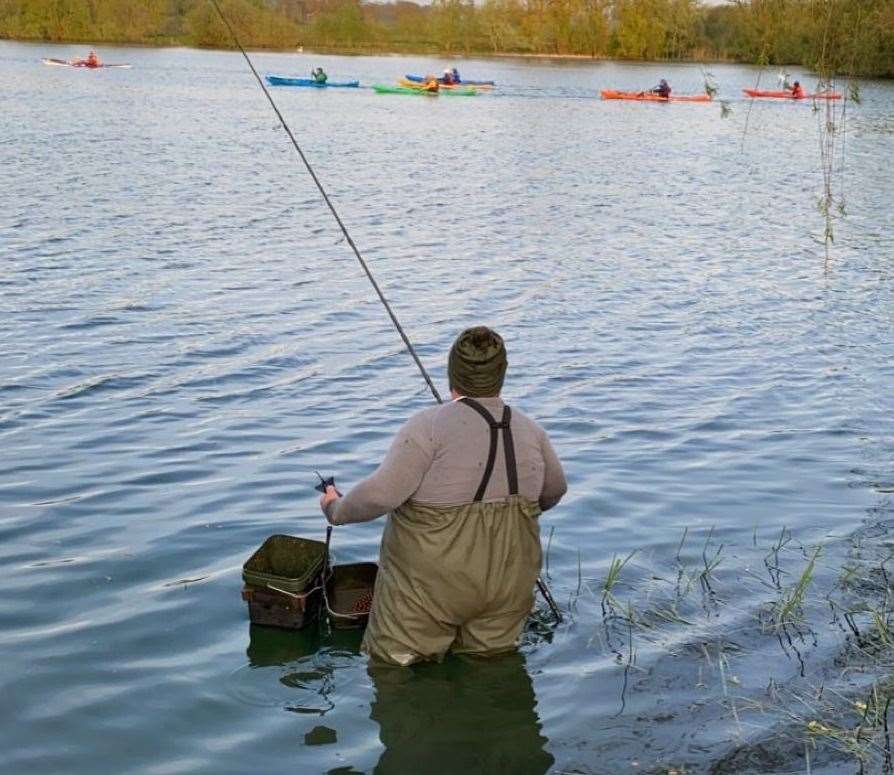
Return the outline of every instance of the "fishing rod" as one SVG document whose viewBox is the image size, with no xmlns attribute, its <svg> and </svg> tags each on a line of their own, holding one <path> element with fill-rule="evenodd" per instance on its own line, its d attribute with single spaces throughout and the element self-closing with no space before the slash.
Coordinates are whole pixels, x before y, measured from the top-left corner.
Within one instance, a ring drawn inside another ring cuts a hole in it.
<svg viewBox="0 0 894 775">
<path fill-rule="evenodd" d="M 242 55 L 283 128 L 333 216 L 346 240 L 386 310 L 437 403 L 443 405 L 443 400 L 429 374 L 356 244 L 313 168 L 275 102 L 239 39 L 234 29 L 220 7 L 218 0 L 209 0 L 227 29 L 235 45 Z M 536 583 L 558 623 L 562 621 L 561 613 L 545 583 L 538 577 Z M 317 473 L 325 490 L 326 481 Z"/>
<path fill-rule="evenodd" d="M 348 231 L 338 212 L 309 161 L 285 120 L 250 58 L 241 44 L 235 31 L 220 7 L 218 0 L 210 0 L 245 60 L 282 126 L 336 221 L 348 244 L 354 253 L 412 357 L 438 403 L 443 402 L 435 386 L 423 365 L 415 349 L 404 330 L 358 248 Z"/>
</svg>

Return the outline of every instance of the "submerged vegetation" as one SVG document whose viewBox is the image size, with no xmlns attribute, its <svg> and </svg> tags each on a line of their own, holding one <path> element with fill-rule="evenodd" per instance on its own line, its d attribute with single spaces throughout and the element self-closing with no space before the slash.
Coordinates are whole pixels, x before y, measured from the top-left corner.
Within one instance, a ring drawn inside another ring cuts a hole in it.
<svg viewBox="0 0 894 775">
<path fill-rule="evenodd" d="M 222 4 L 247 46 L 289 48 L 299 45 L 341 51 L 406 51 L 452 54 L 516 54 L 609 57 L 638 60 L 721 59 L 770 64 L 795 64 L 857 75 L 894 76 L 894 5 L 888 0 L 749 0 L 712 6 L 695 0 L 481 0 L 435 0 L 428 6 L 400 0 L 389 3 L 363 3 L 358 0 L 225 0 Z M 231 41 L 207 0 L 0 0 L 0 38 L 129 42 L 227 47 Z"/>
</svg>

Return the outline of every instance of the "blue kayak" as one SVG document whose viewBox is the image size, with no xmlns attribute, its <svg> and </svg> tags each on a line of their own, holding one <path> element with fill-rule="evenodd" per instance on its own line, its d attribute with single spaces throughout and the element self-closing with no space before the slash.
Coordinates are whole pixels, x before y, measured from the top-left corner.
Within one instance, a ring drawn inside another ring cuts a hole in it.
<svg viewBox="0 0 894 775">
<path fill-rule="evenodd" d="M 475 86 L 496 86 L 495 81 L 489 80 L 469 80 L 463 79 L 457 85 L 474 87 Z M 407 74 L 406 79 L 410 81 L 419 82 L 423 82 L 427 79 L 423 76 Z M 439 83 L 444 83 L 443 78 L 439 78 Z"/>
<path fill-rule="evenodd" d="M 322 88 L 330 87 L 345 88 L 359 88 L 359 81 L 337 82 L 328 81 L 321 84 L 310 78 L 305 78 L 289 77 L 274 75 L 266 75 L 265 77 L 269 84 L 275 86 L 292 86 Z"/>
</svg>

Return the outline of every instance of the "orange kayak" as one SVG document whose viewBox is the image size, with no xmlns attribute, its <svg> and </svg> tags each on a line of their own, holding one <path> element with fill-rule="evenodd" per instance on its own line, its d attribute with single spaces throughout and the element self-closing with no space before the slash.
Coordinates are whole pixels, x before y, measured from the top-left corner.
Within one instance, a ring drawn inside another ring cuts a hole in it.
<svg viewBox="0 0 894 775">
<path fill-rule="evenodd" d="M 660 102 L 711 102 L 712 98 L 709 94 L 687 95 L 672 95 L 669 97 L 662 97 L 656 94 L 648 92 L 625 92 L 613 90 L 603 90 L 600 92 L 602 100 L 626 100 Z"/>
<path fill-rule="evenodd" d="M 752 97 L 791 99 L 799 100 L 802 99 L 822 99 L 835 100 L 843 98 L 841 94 L 829 91 L 810 94 L 806 93 L 799 97 L 794 97 L 790 91 L 782 90 L 777 91 L 771 90 L 743 89 L 743 91 L 747 96 Z"/>
</svg>

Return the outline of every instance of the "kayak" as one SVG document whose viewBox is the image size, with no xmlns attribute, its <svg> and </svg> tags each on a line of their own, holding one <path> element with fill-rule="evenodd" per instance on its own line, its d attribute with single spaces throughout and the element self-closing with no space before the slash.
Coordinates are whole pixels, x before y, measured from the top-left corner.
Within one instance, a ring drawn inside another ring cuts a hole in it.
<svg viewBox="0 0 894 775">
<path fill-rule="evenodd" d="M 494 86 L 496 85 L 495 81 L 489 80 L 463 80 L 457 85 L 462 86 L 471 86 L 475 87 L 490 86 Z M 408 74 L 404 77 L 409 81 L 420 83 L 425 81 L 425 77 L 417 75 Z M 439 83 L 444 84 L 443 79 L 439 77 Z"/>
<path fill-rule="evenodd" d="M 659 102 L 711 102 L 712 98 L 709 94 L 686 95 L 672 95 L 669 97 L 663 97 L 653 93 L 647 92 L 625 92 L 613 90 L 603 90 L 600 92 L 602 100 L 625 100 Z"/>
<path fill-rule="evenodd" d="M 89 69 L 114 68 L 125 69 L 129 69 L 133 66 L 130 64 L 104 64 L 90 65 L 83 61 L 70 61 L 48 58 L 42 59 L 43 64 L 51 66 L 62 66 Z"/>
<path fill-rule="evenodd" d="M 420 88 L 409 88 L 400 86 L 374 85 L 372 87 L 377 93 L 386 94 L 399 94 L 412 95 L 435 96 L 441 95 L 444 96 L 474 96 L 478 93 L 475 89 L 471 88 L 452 90 L 444 90 L 437 92 L 430 92 Z"/>
<path fill-rule="evenodd" d="M 748 97 L 774 98 L 798 100 L 805 99 L 822 99 L 835 100 L 843 98 L 841 94 L 829 91 L 810 94 L 805 94 L 800 97 L 794 97 L 790 91 L 781 90 L 777 91 L 769 90 L 743 89 L 743 91 Z"/>
<path fill-rule="evenodd" d="M 265 77 L 269 84 L 275 86 L 292 86 L 322 88 L 326 87 L 341 88 L 359 88 L 359 81 L 335 82 L 329 81 L 322 83 L 317 82 L 311 78 L 291 77 L 272 75 L 266 75 Z"/>
<path fill-rule="evenodd" d="M 466 84 L 440 84 L 440 89 L 443 90 L 458 91 L 467 90 L 474 87 L 475 91 L 492 88 L 488 86 L 481 86 L 471 87 Z M 405 88 L 418 89 L 425 88 L 423 83 L 406 79 L 399 79 L 398 85 Z"/>
</svg>

